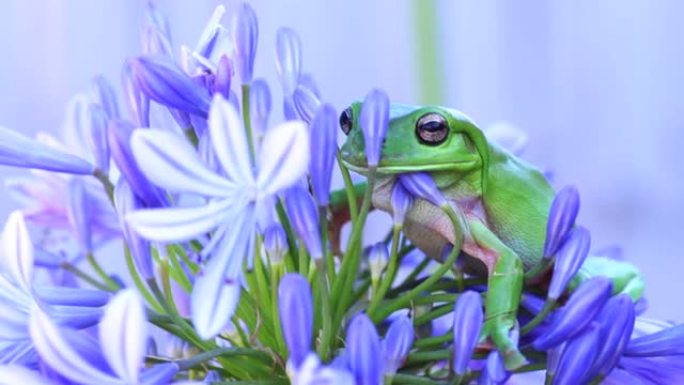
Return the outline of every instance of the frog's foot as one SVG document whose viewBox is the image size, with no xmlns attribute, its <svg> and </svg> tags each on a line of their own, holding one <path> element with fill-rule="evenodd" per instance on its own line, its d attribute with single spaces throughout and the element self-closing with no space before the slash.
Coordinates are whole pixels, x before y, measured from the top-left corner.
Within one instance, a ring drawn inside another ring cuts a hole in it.
<svg viewBox="0 0 684 385">
<path fill-rule="evenodd" d="M 635 303 L 641 298 L 644 288 L 644 281 L 638 269 L 629 262 L 596 256 L 591 256 L 585 260 L 579 271 L 571 281 L 569 285 L 570 291 L 574 291 L 583 282 L 595 276 L 603 276 L 612 279 L 614 294 L 625 293 L 629 295 Z"/>
<path fill-rule="evenodd" d="M 500 315 L 486 320 L 483 330 L 483 336 L 488 336 L 496 347 L 503 360 L 505 368 L 510 371 L 517 369 L 527 364 L 528 361 L 523 354 L 519 351 L 516 340 L 512 335 L 517 333 L 517 322 L 509 316 L 505 315 Z"/>
</svg>

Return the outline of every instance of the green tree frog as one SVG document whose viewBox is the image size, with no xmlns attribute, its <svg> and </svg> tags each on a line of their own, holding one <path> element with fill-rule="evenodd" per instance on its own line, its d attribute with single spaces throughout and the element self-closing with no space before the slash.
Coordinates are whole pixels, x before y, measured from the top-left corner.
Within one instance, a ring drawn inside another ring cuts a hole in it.
<svg viewBox="0 0 684 385">
<path fill-rule="evenodd" d="M 463 228 L 456 229 L 463 237 L 464 271 L 469 274 L 487 277 L 488 287 L 485 303 L 485 334 L 502 354 L 507 368 L 512 369 L 524 365 L 526 361 L 510 333 L 517 325 L 517 312 L 523 287 L 526 283 L 524 276 L 542 262 L 548 215 L 555 192 L 541 172 L 486 138 L 484 134 L 469 118 L 459 111 L 437 106 L 415 106 L 392 104 L 390 112 L 390 124 L 382 148 L 372 200 L 374 208 L 391 213 L 390 197 L 396 174 L 421 171 L 430 173 L 440 190 L 462 218 Z M 454 243 L 454 226 L 442 210 L 426 201 L 417 200 L 407 215 L 403 231 L 413 244 L 432 258 L 439 259 L 445 246 Z M 580 281 L 597 274 L 606 275 L 613 279 L 616 291 L 627 290 L 636 300 L 644 287 L 638 272 L 632 265 L 599 257 L 589 257 L 571 286 L 576 287 Z M 361 103 L 354 103 L 340 115 L 340 125 L 347 137 L 341 151 L 342 160 L 349 169 L 364 174 L 367 170 L 363 135 L 359 125 Z"/>
</svg>

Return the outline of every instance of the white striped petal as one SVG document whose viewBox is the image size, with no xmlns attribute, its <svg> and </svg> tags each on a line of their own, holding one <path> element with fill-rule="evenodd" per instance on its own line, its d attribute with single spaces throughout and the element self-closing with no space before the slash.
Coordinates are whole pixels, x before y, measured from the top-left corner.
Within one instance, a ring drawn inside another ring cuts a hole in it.
<svg viewBox="0 0 684 385">
<path fill-rule="evenodd" d="M 121 378 L 130 383 L 137 383 L 146 350 L 148 332 L 143 303 L 139 295 L 132 289 L 127 289 L 118 293 L 110 302 L 100 323 L 99 334 L 103 352 L 113 371 Z"/>
<path fill-rule="evenodd" d="M 0 385 L 13 385 L 20 384 L 43 385 L 56 385 L 56 383 L 48 379 L 41 376 L 38 372 L 19 365 L 4 365 L 0 367 Z"/>
<path fill-rule="evenodd" d="M 221 223 L 230 220 L 228 214 L 235 201 L 228 199 L 209 201 L 206 205 L 194 207 L 180 207 L 137 210 L 127 214 L 126 219 L 131 228 L 143 237 L 152 240 L 162 242 L 184 241 L 192 239 L 211 230 Z"/>
<path fill-rule="evenodd" d="M 200 159 L 196 151 L 188 141 L 176 133 L 154 129 L 139 129 L 134 131 L 131 140 L 131 148 L 137 163 L 142 172 L 154 183 L 169 190 L 191 192 L 209 196 L 222 197 L 229 196 L 235 190 L 234 185 L 208 168 Z"/>
<path fill-rule="evenodd" d="M 209 129 L 211 141 L 214 147 L 216 157 L 230 179 L 239 184 L 245 186 L 251 186 L 254 182 L 254 177 L 250 157 L 250 152 L 246 133 L 239 115 L 235 108 L 217 92 L 212 102 L 209 113 Z"/>
<path fill-rule="evenodd" d="M 225 237 L 212 253 L 211 259 L 200 276 L 196 280 L 191 299 L 191 311 L 193 323 L 200 337 L 207 339 L 214 337 L 224 329 L 234 313 L 238 303 L 241 286 L 239 280 L 241 273 L 244 257 L 252 250 L 254 231 L 254 215 L 252 206 L 248 206 L 245 210 L 239 213 L 230 229 L 226 232 Z"/>
<path fill-rule="evenodd" d="M 36 306 L 32 309 L 29 324 L 29 331 L 35 347 L 43 360 L 51 367 L 65 377 L 80 383 L 96 383 L 99 385 L 123 385 L 124 382 L 105 373 L 89 364 L 87 360 L 80 356 L 64 337 L 59 329 L 40 308 Z"/>
<path fill-rule="evenodd" d="M 309 148 L 309 137 L 305 123 L 300 121 L 288 121 L 269 130 L 264 137 L 259 155 L 259 172 L 257 182 L 261 195 L 271 195 L 290 186 L 305 175 L 308 167 L 310 153 Z"/>
<path fill-rule="evenodd" d="M 17 210 L 10 214 L 3 230 L 2 238 L 3 264 L 13 279 L 27 292 L 31 292 L 31 284 L 33 276 L 33 247 L 21 212 Z"/>
</svg>

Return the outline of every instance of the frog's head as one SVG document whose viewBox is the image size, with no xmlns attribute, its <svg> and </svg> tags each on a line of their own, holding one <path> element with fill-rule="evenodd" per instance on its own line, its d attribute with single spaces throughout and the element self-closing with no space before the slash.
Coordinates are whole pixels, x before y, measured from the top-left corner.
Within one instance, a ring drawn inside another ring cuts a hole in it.
<svg viewBox="0 0 684 385">
<path fill-rule="evenodd" d="M 458 111 L 436 106 L 414 106 L 398 104 L 392 104 L 390 108 L 390 122 L 382 147 L 380 160 L 377 171 L 383 174 L 392 174 L 421 171 L 444 171 L 449 170 L 465 172 L 480 168 L 486 163 L 487 143 L 482 133 L 468 117 Z M 361 103 L 355 102 L 340 115 L 340 126 L 347 138 L 341 150 L 342 159 L 351 170 L 364 173 L 367 169 L 367 164 L 363 134 L 359 122 Z"/>
</svg>

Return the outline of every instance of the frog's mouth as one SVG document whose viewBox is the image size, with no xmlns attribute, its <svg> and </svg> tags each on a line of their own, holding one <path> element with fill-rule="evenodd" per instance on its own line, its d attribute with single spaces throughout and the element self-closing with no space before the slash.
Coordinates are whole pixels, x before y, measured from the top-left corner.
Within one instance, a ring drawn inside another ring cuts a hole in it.
<svg viewBox="0 0 684 385">
<path fill-rule="evenodd" d="M 465 160 L 463 161 L 456 161 L 437 163 L 402 165 L 400 164 L 388 166 L 380 164 L 376 169 L 376 172 L 383 174 L 399 174 L 415 172 L 446 171 L 465 171 L 472 170 L 477 164 L 477 160 Z M 352 163 L 347 160 L 342 159 L 343 164 L 349 169 L 353 171 L 364 175 L 368 173 L 368 164 L 363 164 L 361 165 Z"/>
</svg>

